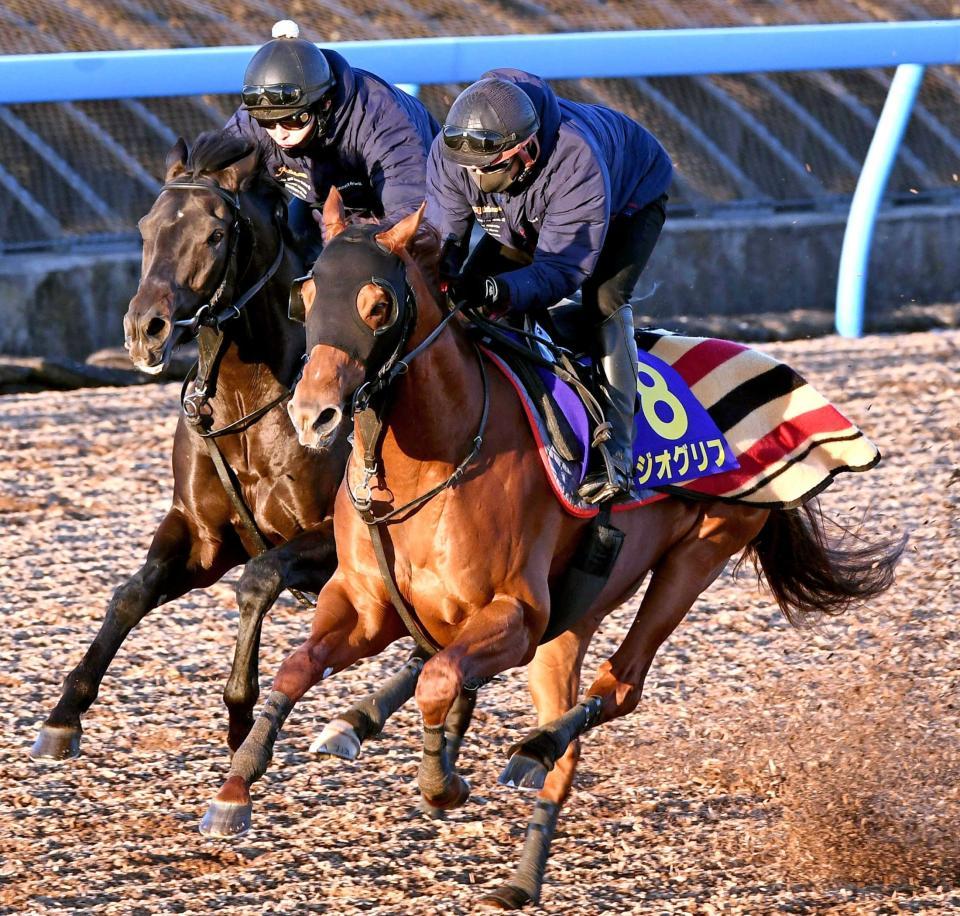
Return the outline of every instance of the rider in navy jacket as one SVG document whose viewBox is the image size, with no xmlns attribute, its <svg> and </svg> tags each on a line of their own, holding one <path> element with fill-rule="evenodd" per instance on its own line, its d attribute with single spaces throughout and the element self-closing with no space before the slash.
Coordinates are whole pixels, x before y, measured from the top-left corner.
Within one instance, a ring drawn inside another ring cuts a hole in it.
<svg viewBox="0 0 960 916">
<path fill-rule="evenodd" d="M 348 208 L 391 220 L 410 214 L 424 201 L 427 152 L 440 126 L 420 102 L 368 71 L 352 68 L 341 55 L 299 38 L 296 23 L 281 21 L 274 26 L 274 39 L 262 46 L 247 67 L 241 96 L 243 104 L 227 123 L 227 130 L 253 140 L 264 149 L 266 169 L 292 194 L 291 224 L 302 223 L 306 207 L 294 203 L 299 200 L 310 207 L 321 207 L 332 185 L 338 187 Z"/>
<path fill-rule="evenodd" d="M 443 264 L 453 298 L 482 306 L 492 315 L 546 307 L 582 288 L 583 307 L 598 328 L 597 353 L 600 392 L 607 401 L 607 418 L 612 427 L 603 468 L 594 468 L 580 492 L 587 500 L 599 502 L 627 492 L 632 471 L 632 420 L 637 380 L 637 360 L 629 298 L 662 229 L 673 164 L 652 133 L 623 114 L 601 106 L 581 104 L 557 97 L 543 79 L 517 69 L 496 69 L 459 95 L 430 151 L 427 172 L 427 218 L 438 227 L 445 244 Z M 474 220 L 487 232 L 459 274 Z"/>
</svg>

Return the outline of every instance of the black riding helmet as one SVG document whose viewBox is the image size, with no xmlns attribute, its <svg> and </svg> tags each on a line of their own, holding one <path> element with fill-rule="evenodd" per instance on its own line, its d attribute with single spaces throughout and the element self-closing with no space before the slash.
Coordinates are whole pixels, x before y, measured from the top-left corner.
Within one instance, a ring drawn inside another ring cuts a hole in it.
<svg viewBox="0 0 960 916">
<path fill-rule="evenodd" d="M 325 56 L 314 44 L 298 37 L 300 29 L 291 20 L 282 20 L 273 26 L 273 40 L 266 43 L 258 50 L 246 68 L 241 96 L 243 109 L 256 119 L 269 122 L 294 117 L 313 108 L 333 90 L 336 82 Z"/>
<path fill-rule="evenodd" d="M 481 168 L 491 164 L 500 154 L 528 140 L 536 134 L 540 125 L 538 114 L 529 96 L 516 84 L 498 77 L 487 77 L 474 83 L 462 92 L 453 103 L 442 128 L 443 143 L 441 151 L 444 156 L 459 165 L 468 167 Z"/>
</svg>

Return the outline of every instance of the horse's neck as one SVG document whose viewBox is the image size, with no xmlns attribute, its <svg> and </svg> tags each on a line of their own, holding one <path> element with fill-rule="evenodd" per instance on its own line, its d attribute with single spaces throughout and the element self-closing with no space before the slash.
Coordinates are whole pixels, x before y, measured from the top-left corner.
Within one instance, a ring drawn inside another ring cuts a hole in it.
<svg viewBox="0 0 960 916">
<path fill-rule="evenodd" d="M 297 255 L 287 250 L 276 272 L 258 293 L 247 302 L 238 316 L 230 319 L 225 326 L 225 348 L 219 370 L 222 377 L 229 376 L 236 387 L 252 379 L 267 385 L 271 376 L 283 386 L 291 385 L 304 349 L 303 330 L 286 317 L 288 292 L 292 281 L 300 272 Z M 277 254 L 277 245 L 283 242 L 273 226 L 264 226 L 257 230 L 258 242 L 247 264 L 239 264 L 233 297 L 236 301 L 268 271 Z"/>
<path fill-rule="evenodd" d="M 476 434 L 483 406 L 483 388 L 474 349 L 454 318 L 430 346 L 410 362 L 408 371 L 400 378 L 388 421 L 388 428 L 406 459 L 459 463 Z M 431 301 L 422 311 L 410 345 L 414 346 L 423 341 L 440 320 L 440 310 Z"/>
</svg>

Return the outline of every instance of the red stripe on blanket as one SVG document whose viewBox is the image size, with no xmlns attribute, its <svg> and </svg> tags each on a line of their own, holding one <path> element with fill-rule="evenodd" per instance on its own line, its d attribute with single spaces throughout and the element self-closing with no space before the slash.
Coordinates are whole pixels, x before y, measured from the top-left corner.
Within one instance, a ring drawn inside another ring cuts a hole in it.
<svg viewBox="0 0 960 916">
<path fill-rule="evenodd" d="M 719 366 L 748 348 L 746 346 L 729 341 L 714 339 L 707 339 L 691 348 L 674 362 L 672 366 L 691 387 Z"/>
<path fill-rule="evenodd" d="M 787 456 L 813 437 L 848 430 L 854 431 L 855 427 L 831 405 L 827 404 L 819 408 L 783 422 L 768 434 L 758 440 L 746 451 L 737 455 L 740 465 L 738 469 L 689 482 L 687 488 L 714 495 L 735 489 L 774 464 L 785 460 Z"/>
</svg>

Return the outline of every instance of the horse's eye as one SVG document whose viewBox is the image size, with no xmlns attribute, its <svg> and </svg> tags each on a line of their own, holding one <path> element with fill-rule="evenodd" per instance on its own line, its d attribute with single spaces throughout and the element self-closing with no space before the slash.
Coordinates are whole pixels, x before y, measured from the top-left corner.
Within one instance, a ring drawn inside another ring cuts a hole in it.
<svg viewBox="0 0 960 916">
<path fill-rule="evenodd" d="M 220 229 L 215 229 L 210 235 L 208 239 L 208 243 L 212 246 L 220 243 L 224 237 L 224 232 Z"/>
</svg>

